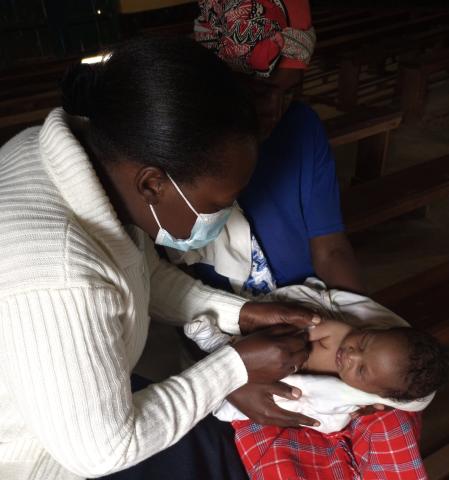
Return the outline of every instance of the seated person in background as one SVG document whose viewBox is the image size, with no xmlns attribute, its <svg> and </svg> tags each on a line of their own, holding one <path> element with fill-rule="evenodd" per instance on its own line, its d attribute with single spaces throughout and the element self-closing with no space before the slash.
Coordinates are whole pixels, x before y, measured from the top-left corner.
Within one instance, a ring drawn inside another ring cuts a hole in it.
<svg viewBox="0 0 449 480">
<path fill-rule="evenodd" d="M 364 329 L 352 326 L 341 320 L 331 319 L 309 329 L 310 353 L 308 359 L 300 369 L 303 374 L 287 376 L 284 382 L 296 388 L 297 399 L 274 398 L 277 405 L 285 409 L 302 413 L 320 421 L 319 425 L 311 427 L 325 434 L 341 430 L 351 421 L 351 414 L 362 406 L 376 404 L 408 411 L 419 411 L 424 409 L 433 398 L 435 391 L 447 382 L 449 373 L 449 356 L 434 337 L 416 329 L 404 326 L 397 326 L 386 329 L 381 327 Z M 238 341 L 238 337 L 231 337 L 222 333 L 206 315 L 201 317 L 185 328 L 187 335 L 205 349 L 211 351 L 230 341 Z M 226 400 L 215 413 L 218 418 L 225 421 L 243 420 L 248 418 Z M 283 296 L 300 299 L 308 287 L 293 287 L 281 289 Z M 276 298 L 276 291 L 271 296 Z"/>
<path fill-rule="evenodd" d="M 339 191 L 333 156 L 322 124 L 318 116 L 309 106 L 292 100 L 302 80 L 302 72 L 310 62 L 315 41 L 308 0 L 199 0 L 200 15 L 195 24 L 195 38 L 229 64 L 233 69 L 247 74 L 248 83 L 252 83 L 259 96 L 256 106 L 259 110 L 264 140 L 253 177 L 239 197 L 239 204 L 251 227 L 240 229 L 228 236 L 228 248 L 213 250 L 202 258 L 185 260 L 188 264 L 195 264 L 197 276 L 207 283 L 216 287 L 255 294 L 290 285 L 301 284 L 308 276 L 320 277 L 328 287 L 355 292 L 364 292 L 364 286 L 351 248 L 344 232 L 339 203 Z M 229 400 L 255 422 L 234 422 L 236 443 L 250 478 L 273 480 L 279 478 L 277 456 L 282 448 L 290 460 L 283 465 L 284 479 L 362 480 L 424 480 L 426 475 L 419 451 L 420 416 L 396 409 L 353 419 L 341 434 L 324 435 L 311 429 L 283 428 L 291 425 L 273 400 L 273 395 L 290 396 L 290 388 L 279 382 L 275 385 L 249 384 L 233 393 Z M 265 401 L 262 411 L 255 407 Z"/>
</svg>

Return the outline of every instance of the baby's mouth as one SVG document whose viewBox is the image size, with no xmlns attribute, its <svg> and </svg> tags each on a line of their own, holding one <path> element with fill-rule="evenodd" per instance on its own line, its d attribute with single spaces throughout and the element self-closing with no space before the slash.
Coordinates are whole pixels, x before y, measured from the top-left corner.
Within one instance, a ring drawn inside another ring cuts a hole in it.
<svg viewBox="0 0 449 480">
<path fill-rule="evenodd" d="M 341 347 L 337 349 L 336 356 L 336 365 L 338 370 L 342 370 L 341 369 L 343 365 L 342 356 L 343 358 L 343 350 Z"/>
</svg>

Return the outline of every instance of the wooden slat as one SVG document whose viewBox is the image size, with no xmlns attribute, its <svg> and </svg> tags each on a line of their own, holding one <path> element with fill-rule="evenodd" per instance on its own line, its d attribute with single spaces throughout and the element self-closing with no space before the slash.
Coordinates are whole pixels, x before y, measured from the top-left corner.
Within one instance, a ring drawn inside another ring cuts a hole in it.
<svg viewBox="0 0 449 480">
<path fill-rule="evenodd" d="M 0 117 L 0 129 L 9 127 L 20 126 L 25 124 L 28 125 L 39 124 L 48 114 L 52 109 L 52 107 L 48 107 L 46 108 L 29 112 L 26 112 L 4 117 Z"/>
<path fill-rule="evenodd" d="M 330 144 L 334 147 L 345 144 L 354 142 L 364 138 L 397 128 L 401 122 L 402 115 L 401 111 L 383 108 L 360 108 L 355 112 L 330 119 L 324 122 L 329 138 Z"/>
<path fill-rule="evenodd" d="M 118 9 L 120 13 L 125 14 L 131 14 L 153 10 L 178 6 L 183 4 L 196 3 L 197 0 L 120 0 Z"/>
<path fill-rule="evenodd" d="M 41 109 L 55 107 L 61 103 L 61 92 L 58 90 L 54 90 L 21 97 L 2 101 L 0 99 L 0 118 L 6 116 L 14 115 L 23 112 L 28 112 Z"/>
<path fill-rule="evenodd" d="M 409 12 L 402 10 L 399 11 L 395 10 L 388 10 L 376 13 L 375 15 L 366 14 L 360 18 L 352 19 L 349 21 L 334 23 L 331 25 L 325 27 L 317 28 L 318 37 L 320 42 L 323 42 L 325 39 L 334 38 L 339 35 L 344 35 L 349 33 L 353 34 L 359 31 L 366 31 L 370 29 L 378 28 L 389 22 L 396 21 L 407 20 L 409 17 Z"/>
<path fill-rule="evenodd" d="M 375 225 L 428 204 L 435 200 L 449 196 L 449 155 L 426 162 L 348 189 L 342 193 L 342 208 L 346 225 L 349 232 L 355 232 Z"/>
<path fill-rule="evenodd" d="M 373 299 L 379 303 L 386 306 L 405 319 L 413 326 L 425 330 L 434 335 L 444 344 L 449 345 L 449 320 L 447 302 L 449 287 L 449 261 L 398 283 L 373 294 Z"/>
<path fill-rule="evenodd" d="M 411 20 L 404 22 L 400 22 L 383 27 L 373 29 L 366 32 L 358 32 L 353 34 L 349 33 L 333 39 L 326 40 L 317 44 L 316 53 L 320 55 L 349 48 L 356 47 L 361 44 L 374 41 L 390 36 L 398 36 L 403 34 L 416 32 L 420 28 L 425 28 L 439 22 L 447 24 L 449 17 L 449 12 L 444 12 L 427 15 L 420 18 Z"/>
</svg>

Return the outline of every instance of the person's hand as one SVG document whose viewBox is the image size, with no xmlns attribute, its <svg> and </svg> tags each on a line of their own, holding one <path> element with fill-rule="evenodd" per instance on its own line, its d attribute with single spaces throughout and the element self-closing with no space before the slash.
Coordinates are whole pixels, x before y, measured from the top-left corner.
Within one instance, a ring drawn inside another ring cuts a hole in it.
<svg viewBox="0 0 449 480">
<path fill-rule="evenodd" d="M 240 355 L 244 363 L 248 373 L 248 382 L 255 383 L 270 383 L 281 379 L 292 373 L 296 373 L 307 359 L 309 354 L 308 337 L 308 333 L 299 331 L 296 327 L 285 325 L 279 325 L 277 326 L 265 329 L 247 336 L 242 337 L 231 345 Z"/>
<path fill-rule="evenodd" d="M 271 384 L 255 384 L 249 383 L 231 393 L 226 399 L 254 422 L 264 425 L 273 425 L 281 427 L 298 427 L 299 425 L 314 426 L 318 426 L 319 422 L 302 414 L 288 411 L 277 406 L 273 399 L 273 395 L 294 400 L 300 397 L 301 391 L 282 382 L 278 382 Z"/>
<path fill-rule="evenodd" d="M 372 404 L 374 405 L 363 406 L 365 407 L 360 407 L 359 409 L 352 413 L 350 415 L 353 420 L 361 416 L 370 415 L 376 413 L 380 411 L 388 411 L 392 409 L 392 407 L 386 406 L 382 404 Z"/>
<path fill-rule="evenodd" d="M 321 319 L 319 315 L 295 302 L 246 302 L 243 306 L 240 312 L 239 325 L 242 334 L 250 333 L 262 328 L 269 327 L 275 325 L 292 325 L 299 329 L 303 329 L 320 323 Z"/>
</svg>

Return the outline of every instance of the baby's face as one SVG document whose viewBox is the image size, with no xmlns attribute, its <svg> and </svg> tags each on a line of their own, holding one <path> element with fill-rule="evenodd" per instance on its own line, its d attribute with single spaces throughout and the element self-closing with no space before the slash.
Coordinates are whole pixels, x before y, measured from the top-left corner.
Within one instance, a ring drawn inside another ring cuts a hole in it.
<svg viewBox="0 0 449 480">
<path fill-rule="evenodd" d="M 406 388 L 403 373 L 408 361 L 408 353 L 403 340 L 400 336 L 387 330 L 367 330 L 361 331 L 353 330 L 342 341 L 336 353 L 336 363 L 338 374 L 343 381 L 351 386 L 367 392 L 385 396 L 384 392 Z"/>
</svg>

